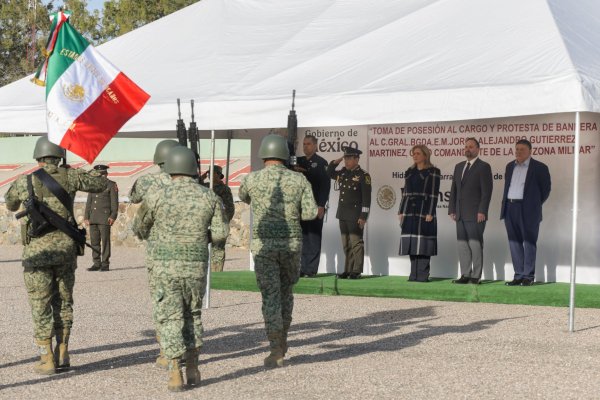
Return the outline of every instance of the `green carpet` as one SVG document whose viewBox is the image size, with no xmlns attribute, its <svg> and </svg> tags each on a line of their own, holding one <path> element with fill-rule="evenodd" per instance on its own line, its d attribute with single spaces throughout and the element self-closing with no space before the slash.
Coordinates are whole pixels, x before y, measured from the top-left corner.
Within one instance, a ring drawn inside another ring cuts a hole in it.
<svg viewBox="0 0 600 400">
<path fill-rule="evenodd" d="M 485 281 L 479 285 L 460 285 L 452 284 L 450 279 L 435 278 L 429 283 L 408 282 L 406 277 L 395 276 L 373 277 L 364 277 L 359 280 L 337 280 L 337 291 L 335 276 L 330 274 L 321 274 L 314 278 L 301 278 L 295 288 L 293 293 L 379 297 L 401 298 L 425 300 L 535 305 L 563 307 L 568 307 L 569 301 L 569 283 L 538 283 L 530 287 L 508 287 L 504 285 L 504 281 Z M 254 271 L 232 271 L 211 273 L 211 289 L 245 291 L 258 291 Z M 585 308 L 600 308 L 600 285 L 578 284 L 576 288 L 576 307 Z"/>
</svg>

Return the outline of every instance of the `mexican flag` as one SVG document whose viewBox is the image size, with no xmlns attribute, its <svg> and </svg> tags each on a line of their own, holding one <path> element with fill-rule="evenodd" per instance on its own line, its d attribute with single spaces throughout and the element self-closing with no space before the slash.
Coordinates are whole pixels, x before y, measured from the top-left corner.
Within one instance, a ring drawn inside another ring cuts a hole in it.
<svg viewBox="0 0 600 400">
<path fill-rule="evenodd" d="M 46 59 L 44 63 L 39 69 L 32 81 L 46 87 L 46 113 L 49 140 L 74 153 L 91 163 L 120 128 L 144 106 L 150 96 L 107 60 L 78 32 L 69 23 L 70 11 L 61 12 L 51 15 L 52 26 L 45 53 Z"/>
</svg>

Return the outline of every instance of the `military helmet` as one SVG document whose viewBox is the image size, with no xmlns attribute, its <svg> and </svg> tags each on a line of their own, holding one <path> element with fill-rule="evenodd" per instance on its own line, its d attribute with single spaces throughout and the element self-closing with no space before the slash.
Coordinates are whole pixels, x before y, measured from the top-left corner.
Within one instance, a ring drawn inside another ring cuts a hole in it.
<svg viewBox="0 0 600 400">
<path fill-rule="evenodd" d="M 171 175 L 177 175 L 198 176 L 198 166 L 195 155 L 190 149 L 182 146 L 176 146 L 169 151 L 164 164 L 164 171 Z"/>
<path fill-rule="evenodd" d="M 155 151 L 153 160 L 154 164 L 159 165 L 165 163 L 166 158 L 171 148 L 181 145 L 176 141 L 171 139 L 167 139 L 162 141 L 157 144 Z"/>
<path fill-rule="evenodd" d="M 37 160 L 44 157 L 48 157 L 65 158 L 65 150 L 57 145 L 49 141 L 47 137 L 43 136 L 37 140 L 34 150 L 33 154 L 33 158 Z"/>
<path fill-rule="evenodd" d="M 264 159 L 278 159 L 286 161 L 289 159 L 289 151 L 287 142 L 285 138 L 279 135 L 273 134 L 269 134 L 263 138 L 259 151 L 259 158 Z"/>
</svg>

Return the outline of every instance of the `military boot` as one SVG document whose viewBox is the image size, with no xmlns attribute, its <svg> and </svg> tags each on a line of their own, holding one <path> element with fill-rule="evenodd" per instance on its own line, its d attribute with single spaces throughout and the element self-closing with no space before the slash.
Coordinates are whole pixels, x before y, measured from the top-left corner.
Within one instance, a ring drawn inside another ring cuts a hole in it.
<svg viewBox="0 0 600 400">
<path fill-rule="evenodd" d="M 68 351 L 68 345 L 70 334 L 70 328 L 64 328 L 56 332 L 56 346 L 54 350 L 54 358 L 55 364 L 57 369 L 68 369 L 70 366 L 70 359 Z"/>
<path fill-rule="evenodd" d="M 284 357 L 288 350 L 288 345 L 287 341 L 288 337 L 288 333 L 290 328 L 291 322 L 285 322 L 283 323 L 282 340 L 282 346 L 283 355 Z"/>
<path fill-rule="evenodd" d="M 168 365 L 169 376 L 168 385 L 168 390 L 174 392 L 178 392 L 183 391 L 183 379 L 181 367 L 181 363 L 180 359 L 170 359 Z"/>
<path fill-rule="evenodd" d="M 192 386 L 196 386 L 200 385 L 201 377 L 200 372 L 198 368 L 198 360 L 199 350 L 197 349 L 187 350 L 185 362 L 186 372 L 186 381 L 187 385 Z"/>
<path fill-rule="evenodd" d="M 36 338 L 35 343 L 38 348 L 40 356 L 40 360 L 34 367 L 34 371 L 39 374 L 46 375 L 53 375 L 56 371 L 54 362 L 54 358 L 52 350 L 52 339 L 37 340 Z"/>
<path fill-rule="evenodd" d="M 161 346 L 160 345 L 160 337 L 157 333 L 156 338 L 157 342 L 159 345 L 159 356 L 157 357 L 155 365 L 160 368 L 166 370 L 168 370 L 169 366 L 169 361 L 165 356 Z"/>
<path fill-rule="evenodd" d="M 282 334 L 281 332 L 276 332 L 268 334 L 268 338 L 270 343 L 271 354 L 264 359 L 264 367 L 270 368 L 283 367 L 284 354 L 282 345 L 283 341 Z"/>
</svg>

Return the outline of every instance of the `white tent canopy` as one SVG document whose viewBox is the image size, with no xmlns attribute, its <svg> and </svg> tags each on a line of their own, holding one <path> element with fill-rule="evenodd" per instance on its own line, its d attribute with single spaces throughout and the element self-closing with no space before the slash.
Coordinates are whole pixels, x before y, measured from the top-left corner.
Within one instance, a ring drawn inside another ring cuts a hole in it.
<svg viewBox="0 0 600 400">
<path fill-rule="evenodd" d="M 285 125 L 292 89 L 296 89 L 301 126 L 334 126 L 426 121 L 444 121 L 579 111 L 600 112 L 600 2 L 596 0 L 376 0 L 366 2 L 362 0 L 203 0 L 197 3 L 100 46 L 99 50 L 152 96 L 146 107 L 123 128 L 124 132 L 173 131 L 176 114 L 175 99 L 195 100 L 199 129 L 269 128 Z M 44 90 L 23 79 L 0 89 L 0 132 L 45 132 Z"/>
</svg>

